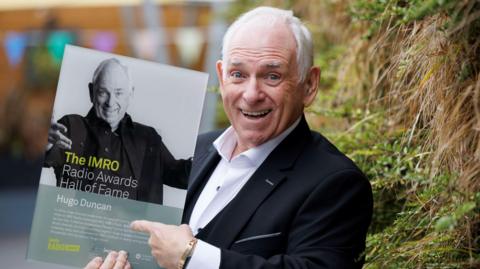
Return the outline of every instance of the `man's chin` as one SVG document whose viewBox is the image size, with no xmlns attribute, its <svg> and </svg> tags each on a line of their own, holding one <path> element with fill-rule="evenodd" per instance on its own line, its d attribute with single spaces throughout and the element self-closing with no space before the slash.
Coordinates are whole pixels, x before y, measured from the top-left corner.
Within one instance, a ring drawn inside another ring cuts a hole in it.
<svg viewBox="0 0 480 269">
<path fill-rule="evenodd" d="M 257 130 L 253 131 L 245 131 L 240 133 L 239 136 L 240 143 L 243 144 L 249 148 L 255 147 L 260 145 L 264 143 L 270 138 L 270 134 L 266 132 L 261 132 Z"/>
<path fill-rule="evenodd" d="M 110 118 L 112 117 L 108 118 L 104 117 L 103 119 L 102 117 L 102 120 L 109 124 L 112 128 L 115 126 L 117 126 L 120 121 L 118 118 Z"/>
</svg>

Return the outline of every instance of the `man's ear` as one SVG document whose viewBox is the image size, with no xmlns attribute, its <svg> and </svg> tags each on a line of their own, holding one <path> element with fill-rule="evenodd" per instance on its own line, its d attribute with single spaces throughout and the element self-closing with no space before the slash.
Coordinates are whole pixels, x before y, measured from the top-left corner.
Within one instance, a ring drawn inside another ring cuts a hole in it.
<svg viewBox="0 0 480 269">
<path fill-rule="evenodd" d="M 219 83 L 220 90 L 221 90 L 222 92 L 224 83 L 223 70 L 223 62 L 222 60 L 218 60 L 216 63 L 216 70 Z"/>
<path fill-rule="evenodd" d="M 93 83 L 90 82 L 88 85 L 89 89 L 89 93 L 91 102 L 93 103 L 94 101 L 93 85 Z"/>
<path fill-rule="evenodd" d="M 306 78 L 305 85 L 304 84 L 305 90 L 305 94 L 303 102 L 305 107 L 306 107 L 313 103 L 313 102 L 318 91 L 318 86 L 321 74 L 321 71 L 319 67 L 314 66 L 310 68 L 309 73 Z"/>
</svg>

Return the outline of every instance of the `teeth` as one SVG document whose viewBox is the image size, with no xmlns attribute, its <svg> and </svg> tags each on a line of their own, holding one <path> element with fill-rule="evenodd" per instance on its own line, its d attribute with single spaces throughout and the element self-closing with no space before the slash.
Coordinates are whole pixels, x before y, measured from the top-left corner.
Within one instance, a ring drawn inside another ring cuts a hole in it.
<svg viewBox="0 0 480 269">
<path fill-rule="evenodd" d="M 272 110 L 270 109 L 266 109 L 268 110 L 258 111 L 249 111 L 241 110 L 242 113 L 247 116 L 255 117 L 259 117 L 264 116 L 270 112 Z"/>
</svg>

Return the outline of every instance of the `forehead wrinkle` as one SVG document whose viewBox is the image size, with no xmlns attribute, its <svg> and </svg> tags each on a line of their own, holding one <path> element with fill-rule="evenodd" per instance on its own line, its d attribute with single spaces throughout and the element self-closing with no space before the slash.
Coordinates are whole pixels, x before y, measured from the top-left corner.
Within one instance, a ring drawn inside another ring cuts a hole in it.
<svg viewBox="0 0 480 269">
<path fill-rule="evenodd" d="M 271 60 L 267 59 L 265 60 L 258 60 L 261 62 L 254 64 L 256 65 L 263 68 L 270 69 L 281 69 L 288 66 L 289 65 L 281 61 L 275 60 Z M 240 68 L 246 65 L 245 62 L 242 61 L 237 59 L 233 59 L 233 61 L 229 62 L 229 66 L 237 68 Z"/>
<path fill-rule="evenodd" d="M 250 64 L 250 63 L 257 66 L 264 68 L 271 69 L 276 69 L 287 68 L 291 67 L 288 60 L 284 57 L 280 59 L 272 59 L 271 55 L 263 57 L 264 56 L 254 57 L 248 57 L 248 60 L 243 57 L 235 57 L 229 58 L 227 65 L 228 66 L 235 68 L 241 68 Z"/>
<path fill-rule="evenodd" d="M 252 57 L 256 59 L 260 58 L 271 57 L 277 57 L 283 59 L 287 61 L 295 54 L 292 50 L 286 48 L 272 47 L 253 48 L 237 47 L 232 47 L 229 51 L 228 55 L 229 55 L 228 59 L 239 57 Z"/>
</svg>

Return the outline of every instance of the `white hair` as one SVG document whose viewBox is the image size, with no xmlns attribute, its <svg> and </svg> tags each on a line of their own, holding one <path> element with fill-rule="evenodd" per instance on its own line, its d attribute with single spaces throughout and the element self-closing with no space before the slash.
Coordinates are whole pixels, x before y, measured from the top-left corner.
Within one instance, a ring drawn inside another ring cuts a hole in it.
<svg viewBox="0 0 480 269">
<path fill-rule="evenodd" d="M 292 10 L 286 10 L 270 7 L 258 7 L 241 15 L 228 29 L 223 39 L 222 52 L 222 60 L 225 66 L 228 60 L 228 51 L 232 38 L 239 29 L 247 23 L 255 19 L 261 18 L 261 23 L 268 24 L 278 21 L 282 22 L 289 27 L 294 36 L 296 43 L 296 57 L 298 70 L 299 82 L 303 83 L 313 64 L 313 43 L 310 31 L 306 27 L 300 20 L 300 19 L 294 16 Z M 223 76 L 226 77 L 226 68 L 223 68 Z"/>
<path fill-rule="evenodd" d="M 116 58 L 108 58 L 110 59 L 103 60 L 97 67 L 94 72 L 92 79 L 92 83 L 96 89 L 98 81 L 103 75 L 103 72 L 106 68 L 108 66 L 114 64 L 118 65 L 124 72 L 127 77 L 129 90 L 133 89 L 132 88 L 132 81 L 130 71 L 127 66 L 122 63 L 121 61 Z"/>
</svg>

